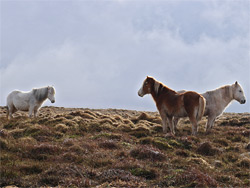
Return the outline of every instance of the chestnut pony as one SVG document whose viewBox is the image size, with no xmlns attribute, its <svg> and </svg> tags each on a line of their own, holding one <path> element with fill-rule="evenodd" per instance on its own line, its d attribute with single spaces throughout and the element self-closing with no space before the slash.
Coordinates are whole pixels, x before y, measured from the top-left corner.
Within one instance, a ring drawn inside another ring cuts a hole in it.
<svg viewBox="0 0 250 188">
<path fill-rule="evenodd" d="M 173 117 L 186 117 L 188 116 L 192 124 L 192 135 L 197 135 L 198 126 L 197 128 L 198 123 L 201 119 L 204 113 L 206 102 L 204 97 L 197 93 L 192 91 L 188 91 L 184 93 L 179 93 L 169 88 L 160 82 L 156 80 L 152 77 L 147 76 L 147 77 L 144 81 L 142 86 L 138 92 L 138 96 L 142 97 L 147 94 L 151 94 L 156 104 L 158 110 L 162 119 L 163 127 L 163 132 L 166 133 L 167 131 L 167 126 L 168 124 L 172 135 L 176 134 L 175 133 L 173 122 Z"/>
</svg>

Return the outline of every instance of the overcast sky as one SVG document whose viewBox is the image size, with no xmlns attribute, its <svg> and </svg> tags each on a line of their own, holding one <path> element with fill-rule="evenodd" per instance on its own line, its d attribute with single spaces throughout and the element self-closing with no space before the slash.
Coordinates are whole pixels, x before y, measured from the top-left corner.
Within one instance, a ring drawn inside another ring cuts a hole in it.
<svg viewBox="0 0 250 188">
<path fill-rule="evenodd" d="M 52 85 L 57 89 L 55 106 L 91 108 L 115 108 L 156 111 L 156 108 L 151 96 L 140 97 L 136 94 L 147 74 L 152 76 L 174 90 L 186 89 L 201 92 L 214 89 L 223 85 L 233 84 L 236 80 L 242 85 L 248 102 L 242 105 L 235 101 L 227 108 L 226 112 L 250 112 L 249 104 L 250 100 L 250 0 L 129 0 L 63 0 L 0 0 L 1 41 L 0 56 L 1 60 L 0 69 L 0 105 L 5 106 L 8 93 L 16 89 L 28 91 L 35 87 Z M 44 105 L 52 105 L 47 101 Z"/>
</svg>

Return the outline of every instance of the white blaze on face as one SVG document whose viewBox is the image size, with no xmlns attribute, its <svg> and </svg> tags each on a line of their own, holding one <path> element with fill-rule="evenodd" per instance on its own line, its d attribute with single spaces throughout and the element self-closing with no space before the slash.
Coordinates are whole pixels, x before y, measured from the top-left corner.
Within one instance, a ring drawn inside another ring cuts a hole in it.
<svg viewBox="0 0 250 188">
<path fill-rule="evenodd" d="M 142 97 L 145 95 L 143 91 L 143 88 L 145 81 L 144 81 L 141 88 L 139 89 L 138 94 L 141 98 Z"/>
</svg>

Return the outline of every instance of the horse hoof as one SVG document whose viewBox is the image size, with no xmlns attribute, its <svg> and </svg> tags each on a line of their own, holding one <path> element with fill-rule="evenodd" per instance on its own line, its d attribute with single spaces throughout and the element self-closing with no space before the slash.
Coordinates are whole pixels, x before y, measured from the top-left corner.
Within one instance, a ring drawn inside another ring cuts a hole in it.
<svg viewBox="0 0 250 188">
<path fill-rule="evenodd" d="M 167 133 L 166 132 L 165 137 L 174 137 L 176 136 L 172 133 Z"/>
<path fill-rule="evenodd" d="M 209 135 L 211 132 L 211 130 L 206 130 L 205 135 Z"/>
</svg>

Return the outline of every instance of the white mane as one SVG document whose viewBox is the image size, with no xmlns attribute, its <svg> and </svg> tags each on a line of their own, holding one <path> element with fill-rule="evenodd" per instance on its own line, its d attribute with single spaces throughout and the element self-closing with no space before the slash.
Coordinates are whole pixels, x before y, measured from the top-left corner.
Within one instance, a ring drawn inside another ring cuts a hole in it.
<svg viewBox="0 0 250 188">
<path fill-rule="evenodd" d="M 161 83 L 155 80 L 154 87 L 155 93 L 158 94 Z"/>
<path fill-rule="evenodd" d="M 228 85 L 227 85 L 220 87 L 214 90 L 208 91 L 202 94 L 204 96 L 206 96 L 206 98 L 211 97 L 216 97 L 218 98 L 219 96 L 223 97 L 223 98 L 231 101 L 232 99 L 233 101 L 233 95 L 232 86 Z"/>
<path fill-rule="evenodd" d="M 41 102 L 45 100 L 48 96 L 48 87 L 44 87 L 42 88 L 35 89 L 37 88 L 35 88 L 32 90 L 35 97 L 37 101 Z"/>
</svg>

